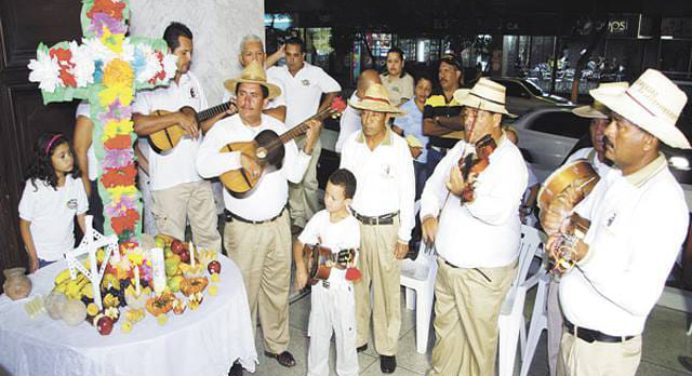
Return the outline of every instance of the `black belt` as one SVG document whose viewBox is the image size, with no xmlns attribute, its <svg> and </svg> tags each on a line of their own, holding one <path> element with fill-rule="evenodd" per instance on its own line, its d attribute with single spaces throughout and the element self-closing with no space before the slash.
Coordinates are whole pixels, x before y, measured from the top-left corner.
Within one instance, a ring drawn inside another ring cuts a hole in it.
<svg viewBox="0 0 692 376">
<path fill-rule="evenodd" d="M 245 223 L 252 224 L 262 224 L 272 222 L 281 217 L 287 207 L 284 207 L 279 214 L 271 218 L 264 220 L 257 221 L 251 220 L 246 219 L 231 212 L 224 208 L 224 214 L 226 222 L 231 222 L 235 220 Z"/>
<path fill-rule="evenodd" d="M 613 336 L 605 334 L 599 331 L 585 328 L 581 327 L 577 327 L 566 319 L 564 319 L 564 324 L 568 332 L 585 341 L 589 343 L 593 343 L 595 341 L 599 342 L 612 343 L 618 343 L 628 341 L 636 336 Z"/>
<path fill-rule="evenodd" d="M 398 216 L 398 212 L 373 217 L 361 215 L 354 211 L 352 211 L 356 219 L 360 221 L 363 225 L 390 225 L 394 223 L 394 219 Z"/>
</svg>

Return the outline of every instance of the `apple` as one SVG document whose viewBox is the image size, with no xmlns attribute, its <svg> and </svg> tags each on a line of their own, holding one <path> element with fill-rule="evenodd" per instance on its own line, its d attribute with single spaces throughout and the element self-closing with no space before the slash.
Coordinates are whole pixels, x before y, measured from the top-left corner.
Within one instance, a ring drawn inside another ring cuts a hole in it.
<svg viewBox="0 0 692 376">
<path fill-rule="evenodd" d="M 97 329 L 100 334 L 105 336 L 110 334 L 112 330 L 114 322 L 114 320 L 107 316 L 103 316 L 98 320 L 97 325 Z"/>
<path fill-rule="evenodd" d="M 180 256 L 181 261 L 185 263 L 189 263 L 190 259 L 190 255 L 188 251 L 185 248 L 181 253 L 177 254 Z"/>
<path fill-rule="evenodd" d="M 209 263 L 207 267 L 207 268 L 210 274 L 216 274 L 220 273 L 221 269 L 221 265 L 219 261 L 215 260 L 214 260 L 210 262 Z"/>
<path fill-rule="evenodd" d="M 178 240 L 175 240 L 171 242 L 171 247 L 170 247 L 172 252 L 179 255 L 184 251 L 188 250 L 187 249 L 184 243 Z"/>
</svg>

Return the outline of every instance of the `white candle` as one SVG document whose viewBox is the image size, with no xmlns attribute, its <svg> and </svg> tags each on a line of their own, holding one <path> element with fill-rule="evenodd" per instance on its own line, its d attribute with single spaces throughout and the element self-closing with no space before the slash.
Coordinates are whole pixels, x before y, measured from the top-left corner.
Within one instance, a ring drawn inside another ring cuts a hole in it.
<svg viewBox="0 0 692 376">
<path fill-rule="evenodd" d="M 160 247 L 151 249 L 149 254 L 152 265 L 153 283 L 156 294 L 159 295 L 163 292 L 166 287 L 166 279 L 164 259 L 163 251 Z"/>
<path fill-rule="evenodd" d="M 136 296 L 140 296 L 141 289 L 140 282 L 140 273 L 139 266 L 135 266 L 134 269 L 135 286 L 135 290 Z"/>
<path fill-rule="evenodd" d="M 195 257 L 194 253 L 195 253 L 193 244 L 190 240 L 189 244 L 190 262 L 191 266 L 195 267 Z"/>
</svg>

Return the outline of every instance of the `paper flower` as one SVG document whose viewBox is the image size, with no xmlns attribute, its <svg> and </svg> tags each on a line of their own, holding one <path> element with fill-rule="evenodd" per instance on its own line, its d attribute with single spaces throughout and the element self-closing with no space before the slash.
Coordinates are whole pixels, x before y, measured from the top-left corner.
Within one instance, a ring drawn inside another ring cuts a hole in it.
<svg viewBox="0 0 692 376">
<path fill-rule="evenodd" d="M 95 13 L 91 18 L 91 23 L 89 27 L 89 31 L 93 32 L 96 36 L 100 37 L 104 34 L 105 30 L 109 30 L 111 33 L 120 34 L 125 34 L 127 30 L 126 25 L 122 22 L 116 19 L 105 13 Z"/>
<path fill-rule="evenodd" d="M 136 80 L 140 83 L 145 83 L 155 78 L 159 71 L 163 71 L 162 62 L 163 55 L 159 52 L 155 51 L 148 45 L 142 45 L 136 50 L 133 64 L 137 75 Z M 161 79 L 165 78 L 165 71 L 164 74 Z"/>
<path fill-rule="evenodd" d="M 104 126 L 103 130 L 102 141 L 106 142 L 105 141 L 113 137 L 120 135 L 130 135 L 133 131 L 133 125 L 134 123 L 130 120 L 111 120 Z"/>
<path fill-rule="evenodd" d="M 132 139 L 130 135 L 120 135 L 107 139 L 104 143 L 104 148 L 107 152 L 111 150 L 118 149 L 128 149 L 132 147 Z"/>
<path fill-rule="evenodd" d="M 107 112 L 102 112 L 99 118 L 101 122 L 106 123 L 112 120 L 121 120 L 125 119 L 129 120 L 132 115 L 132 110 L 130 106 L 124 106 L 117 100 L 107 105 Z"/>
<path fill-rule="evenodd" d="M 125 2 L 118 0 L 95 0 L 91 9 L 86 13 L 89 18 L 93 20 L 97 17 L 100 12 L 114 19 L 122 21 L 124 18 L 124 11 L 126 6 Z"/>
<path fill-rule="evenodd" d="M 120 54 L 122 51 L 122 47 L 125 37 L 124 33 L 112 33 L 108 28 L 104 28 L 102 34 L 100 38 L 102 44 L 117 54 Z"/>
<path fill-rule="evenodd" d="M 41 90 L 52 93 L 57 87 L 62 86 L 62 82 L 59 76 L 60 68 L 57 62 L 57 58 L 53 58 L 44 50 L 39 49 L 37 53 L 37 59 L 31 59 L 28 67 L 31 71 L 29 75 L 29 80 L 32 82 L 38 82 Z"/>
<path fill-rule="evenodd" d="M 102 162 L 102 169 L 117 169 L 126 167 L 132 164 L 134 157 L 134 152 L 131 147 L 128 149 L 118 149 L 110 150 L 106 151 L 105 156 Z"/>
<path fill-rule="evenodd" d="M 78 45 L 75 41 L 71 41 L 69 46 L 72 57 L 72 61 L 75 65 L 72 69 L 77 87 L 85 87 L 94 82 L 95 63 L 90 51 L 83 45 Z"/>
<path fill-rule="evenodd" d="M 163 59 L 163 68 L 165 72 L 165 76 L 164 81 L 167 81 L 171 79 L 175 76 L 177 69 L 177 56 L 170 54 L 166 54 Z"/>
<path fill-rule="evenodd" d="M 138 212 L 134 210 L 128 210 L 125 216 L 115 217 L 111 219 L 111 225 L 115 232 L 123 238 L 128 238 L 132 235 L 130 234 L 134 229 L 135 225 L 140 217 Z"/>
<path fill-rule="evenodd" d="M 76 66 L 72 60 L 72 54 L 69 48 L 60 48 L 54 47 L 49 50 L 49 54 L 52 58 L 56 58 L 58 64 L 60 68 L 59 72 L 59 76 L 65 86 L 73 87 L 77 87 L 77 83 L 75 77 L 72 73 L 72 69 Z"/>
<path fill-rule="evenodd" d="M 105 212 L 112 217 L 116 217 L 126 215 L 128 210 L 132 210 L 136 208 L 136 200 L 129 196 L 122 196 L 121 200 L 115 203 L 112 203 L 104 208 Z"/>
<path fill-rule="evenodd" d="M 107 191 L 112 201 L 116 202 L 120 200 L 122 196 L 134 195 L 138 192 L 136 188 L 133 184 L 132 186 L 117 186 L 112 188 L 108 188 Z"/>
<path fill-rule="evenodd" d="M 85 47 L 89 49 L 95 61 L 101 61 L 104 67 L 112 60 L 119 56 L 117 54 L 102 43 L 100 38 L 83 38 L 82 43 Z"/>
</svg>

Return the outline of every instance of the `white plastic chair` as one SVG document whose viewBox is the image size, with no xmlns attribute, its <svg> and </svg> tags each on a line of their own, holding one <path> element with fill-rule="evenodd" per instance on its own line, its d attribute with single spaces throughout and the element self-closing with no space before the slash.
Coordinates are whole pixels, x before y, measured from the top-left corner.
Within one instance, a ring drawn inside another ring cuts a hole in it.
<svg viewBox="0 0 692 376">
<path fill-rule="evenodd" d="M 537 229 L 522 224 L 521 229 L 521 236 L 518 271 L 503 303 L 498 321 L 499 331 L 499 349 L 498 353 L 499 359 L 498 376 L 510 376 L 514 374 L 514 367 L 517 349 L 517 342 L 520 338 L 521 351 L 523 355 L 526 342 L 525 321 L 523 313 L 526 295 L 528 288 L 526 284 L 529 268 L 534 256 L 540 250 L 541 238 Z"/>
<path fill-rule="evenodd" d="M 433 252 L 425 253 L 425 244 L 421 241 L 418 256 L 415 261 L 408 259 L 402 260 L 401 265 L 400 284 L 406 287 L 406 308 L 410 310 L 416 309 L 416 349 L 418 353 L 426 354 L 433 304 L 435 279 L 437 270 L 437 263 Z M 414 210 L 417 216 L 420 208 L 420 201 L 416 201 Z"/>
<path fill-rule="evenodd" d="M 526 340 L 525 350 L 523 352 L 520 376 L 524 376 L 528 375 L 539 339 L 543 330 L 547 330 L 548 321 L 547 320 L 547 309 L 548 287 L 551 278 L 545 269 L 541 267 L 539 271 L 527 280 L 524 284 L 527 290 L 536 285 L 538 285 L 528 333 Z"/>
</svg>

